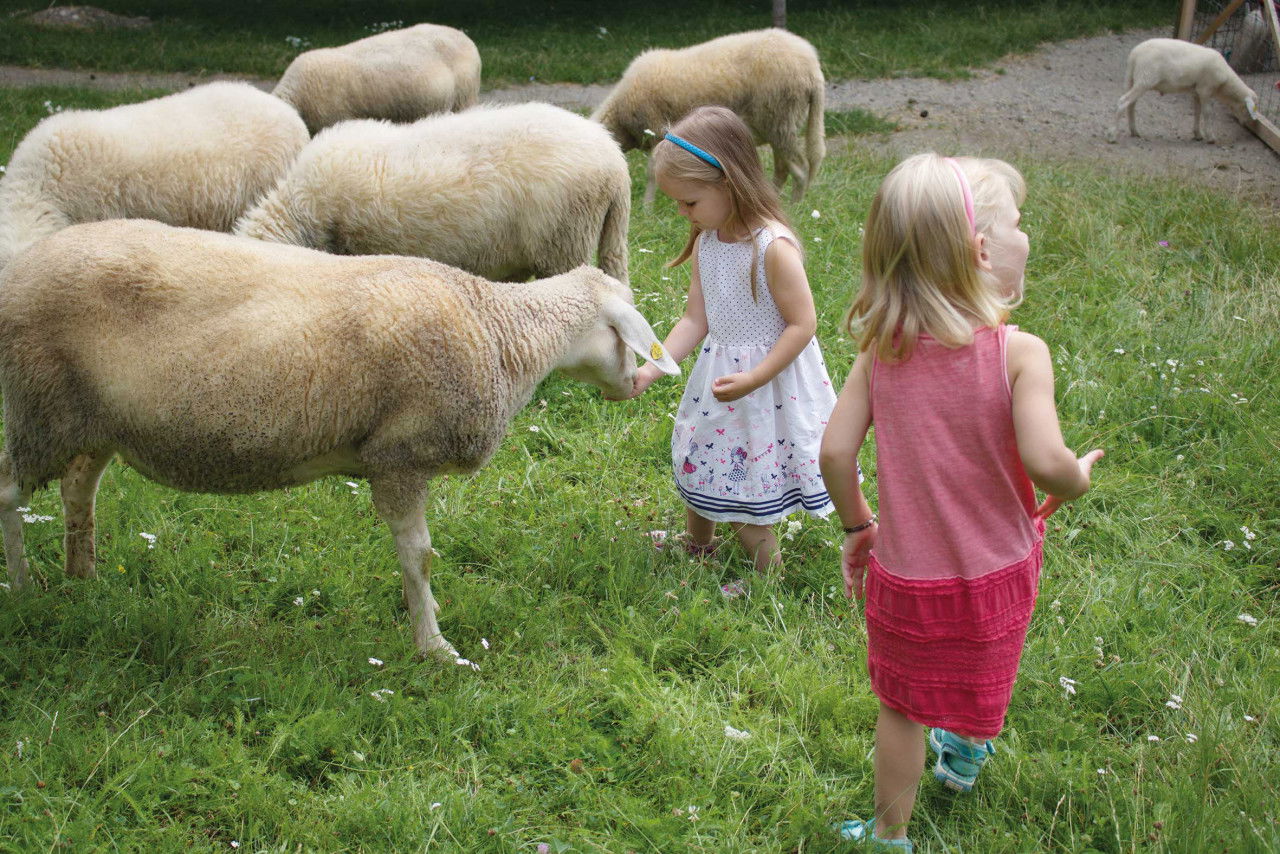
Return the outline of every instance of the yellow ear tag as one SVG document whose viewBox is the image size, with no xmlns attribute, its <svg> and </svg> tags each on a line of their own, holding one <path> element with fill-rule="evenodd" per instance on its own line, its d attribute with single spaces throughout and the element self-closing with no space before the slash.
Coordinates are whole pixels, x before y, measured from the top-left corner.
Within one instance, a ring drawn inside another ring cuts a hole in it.
<svg viewBox="0 0 1280 854">
<path fill-rule="evenodd" d="M 652 361 L 657 361 L 663 357 L 664 353 L 661 343 L 655 342 L 651 344 L 650 356 Z"/>
</svg>

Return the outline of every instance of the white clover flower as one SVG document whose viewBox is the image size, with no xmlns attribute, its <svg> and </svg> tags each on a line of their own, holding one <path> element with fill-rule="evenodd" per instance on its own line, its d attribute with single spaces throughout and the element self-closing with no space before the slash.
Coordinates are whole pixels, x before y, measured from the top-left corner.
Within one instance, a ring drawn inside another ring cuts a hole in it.
<svg viewBox="0 0 1280 854">
<path fill-rule="evenodd" d="M 541 428 L 536 425 L 530 425 L 528 430 L 535 433 L 540 432 Z"/>
<path fill-rule="evenodd" d="M 1243 717 L 1246 722 L 1252 723 L 1256 722 L 1256 718 L 1251 715 L 1245 714 Z"/>
<path fill-rule="evenodd" d="M 352 494 L 358 494 L 359 486 L 358 482 L 350 481 L 344 482 L 346 486 L 350 487 Z"/>
<path fill-rule="evenodd" d="M 23 523 L 32 524 L 51 521 L 55 518 L 53 516 L 25 513 L 22 514 Z"/>
<path fill-rule="evenodd" d="M 1096 770 L 1098 775 L 1102 776 L 1107 774 L 1108 772 L 1106 768 L 1098 768 Z"/>
<path fill-rule="evenodd" d="M 1256 532 L 1252 532 L 1247 526 L 1242 526 L 1240 529 L 1244 535 L 1246 540 L 1252 540 L 1256 539 Z"/>
<path fill-rule="evenodd" d="M 1156 743 L 1160 741 L 1160 737 L 1156 735 L 1148 735 L 1146 738 L 1148 742 Z"/>
<path fill-rule="evenodd" d="M 1229 551 L 1235 549 L 1235 543 L 1230 540 L 1226 540 L 1222 542 L 1224 551 Z"/>
<path fill-rule="evenodd" d="M 802 523 L 797 520 L 788 521 L 786 530 L 784 534 L 785 539 L 792 540 L 794 539 L 796 534 L 799 533 L 802 527 Z"/>
<path fill-rule="evenodd" d="M 147 549 L 153 549 L 157 538 L 156 535 L 145 532 L 140 532 L 139 536 L 148 542 Z"/>
<path fill-rule="evenodd" d="M 727 724 L 723 727 L 726 738 L 737 741 L 744 741 L 751 738 L 751 733 L 747 731 L 739 730 Z"/>
<path fill-rule="evenodd" d="M 434 811 L 442 806 L 442 802 L 432 802 L 429 807 L 429 811 Z"/>
<path fill-rule="evenodd" d="M 816 237 L 816 236 L 812 238 L 813 242 L 822 242 L 822 238 L 820 237 Z"/>
<path fill-rule="evenodd" d="M 1193 733 L 1186 733 L 1185 738 L 1187 742 L 1193 744 L 1198 741 L 1198 736 Z"/>
<path fill-rule="evenodd" d="M 368 663 L 376 667 L 380 667 L 384 666 L 384 661 L 375 657 L 368 657 Z"/>
<path fill-rule="evenodd" d="M 302 596 L 296 596 L 293 601 L 293 605 L 301 607 L 304 603 L 304 599 Z"/>
<path fill-rule="evenodd" d="M 1076 694 L 1076 685 L 1078 684 L 1076 681 L 1065 676 L 1059 676 L 1059 685 L 1064 689 L 1064 696 L 1070 696 Z"/>
<path fill-rule="evenodd" d="M 1183 454 L 1178 454 L 1175 458 L 1178 462 L 1184 461 L 1185 457 Z"/>
<path fill-rule="evenodd" d="M 810 216 L 815 220 L 820 218 L 821 214 L 819 210 L 815 209 L 811 211 Z"/>
<path fill-rule="evenodd" d="M 462 666 L 468 666 L 475 671 L 479 671 L 480 669 L 479 665 L 467 659 L 460 657 L 455 659 L 455 664 Z"/>
<path fill-rule="evenodd" d="M 1165 706 L 1171 709 L 1176 710 L 1180 710 L 1182 707 L 1180 703 L 1172 699 L 1165 702 Z"/>
<path fill-rule="evenodd" d="M 1242 613 L 1238 615 L 1237 620 L 1252 627 L 1256 627 L 1259 621 L 1257 618 L 1247 613 Z"/>
<path fill-rule="evenodd" d="M 389 696 L 394 695 L 395 691 L 391 689 L 382 688 L 384 689 L 377 689 L 371 692 L 369 695 L 379 702 L 386 702 L 386 698 Z"/>
<path fill-rule="evenodd" d="M 1116 348 L 1112 351 L 1116 354 L 1120 354 L 1123 355 L 1126 351 L 1122 348 Z"/>
</svg>

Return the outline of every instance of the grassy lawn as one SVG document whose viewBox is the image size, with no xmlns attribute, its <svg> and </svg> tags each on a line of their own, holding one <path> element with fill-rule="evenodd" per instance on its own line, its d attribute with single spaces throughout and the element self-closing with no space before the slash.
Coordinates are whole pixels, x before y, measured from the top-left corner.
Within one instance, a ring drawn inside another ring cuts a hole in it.
<svg viewBox="0 0 1280 854">
<path fill-rule="evenodd" d="M 398 851 L 533 852 L 541 842 L 552 851 L 834 851 L 829 822 L 870 811 L 874 699 L 865 676 L 865 629 L 839 592 L 835 523 L 806 520 L 785 544 L 786 572 L 754 584 L 748 600 L 723 601 L 716 585 L 747 570 L 741 553 L 705 564 L 650 548 L 647 531 L 678 530 L 684 513 L 670 486 L 668 440 L 680 382 L 662 381 L 636 402 L 604 403 L 595 391 L 554 376 L 542 385 L 490 465 L 474 477 L 437 480 L 430 511 L 444 632 L 480 669 L 415 663 L 390 536 L 371 510 L 367 486 L 332 479 L 289 491 L 236 498 L 180 494 L 151 484 L 118 462 L 106 474 L 98 501 L 100 579 L 72 584 L 61 576 L 61 512 L 55 488 L 36 494 L 27 533 L 33 572 L 48 588 L 2 601 L 0 622 L 0 851 Z M 1053 518 L 1040 600 L 1001 747 L 972 797 L 946 795 L 930 780 L 923 785 L 913 833 L 919 851 L 1273 851 L 1280 847 L 1277 804 L 1280 649 L 1277 400 L 1270 391 L 1280 354 L 1275 219 L 1221 195 L 1020 162 L 1030 181 L 1025 227 L 1033 239 L 1027 300 L 1014 319 L 1051 343 L 1067 443 L 1108 449 L 1090 496 Z M 891 163 L 839 144 L 795 218 L 804 240 L 832 376 L 842 379 L 853 357 L 837 326 L 857 276 L 860 226 L 875 185 Z M 668 201 L 648 212 L 636 204 L 630 241 L 637 301 L 662 335 L 681 310 L 686 271 L 663 269 L 685 236 Z M 0 108 L 17 136 L 54 106 L 102 106 L 128 96 L 53 90 L 0 93 Z M 643 162 L 631 155 L 638 196 Z"/>
<path fill-rule="evenodd" d="M 441 0 L 413 5 L 382 0 L 354 3 L 329 0 L 271 3 L 269 15 L 258 0 L 229 0 L 217 3 L 182 0 L 123 0 L 109 7 L 118 14 L 150 16 L 155 25 L 149 30 L 87 33 L 59 32 L 36 28 L 14 13 L 42 7 L 22 0 L 0 0 L 0 64 L 124 71 L 236 72 L 277 77 L 300 50 L 343 44 L 382 29 L 426 21 L 463 28 L 481 49 L 486 87 L 530 80 L 602 83 L 614 81 L 637 53 L 654 46 L 679 47 L 731 32 L 769 26 L 771 5 L 763 0 L 748 3 L 712 0 L 694 5 L 666 0 L 561 0 L 555 4 L 465 0 Z M 815 43 L 830 79 L 903 75 L 952 76 L 1044 42 L 1132 27 L 1172 26 L 1176 7 L 1165 0 L 1060 0 L 982 0 L 973 4 L 918 0 L 891 4 L 868 0 L 791 3 L 788 27 Z"/>
</svg>

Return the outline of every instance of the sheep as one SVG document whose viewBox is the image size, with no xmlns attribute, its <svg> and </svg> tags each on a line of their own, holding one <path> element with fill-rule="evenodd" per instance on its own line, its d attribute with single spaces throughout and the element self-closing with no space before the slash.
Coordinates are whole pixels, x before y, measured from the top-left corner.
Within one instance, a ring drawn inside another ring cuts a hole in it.
<svg viewBox="0 0 1280 854">
<path fill-rule="evenodd" d="M 814 178 L 825 154 L 824 123 L 824 79 L 815 48 L 806 40 L 782 29 L 764 29 L 725 36 L 682 49 L 651 49 L 637 56 L 592 116 L 611 132 L 625 151 L 636 148 L 648 151 L 668 127 L 698 105 L 723 105 L 738 113 L 752 130 L 758 143 L 769 142 L 774 154 L 774 183 L 781 189 L 789 172 L 793 182 L 793 201 L 798 201 Z M 655 195 L 655 177 L 649 169 L 643 203 L 649 207 Z M 807 123 L 806 146 L 802 153 L 798 134 Z"/>
<path fill-rule="evenodd" d="M 527 104 L 477 107 L 463 113 L 436 115 L 406 126 L 371 120 L 348 121 L 323 131 L 306 147 L 286 177 L 234 226 L 236 234 L 325 250 L 337 254 L 398 254 L 428 257 L 490 279 L 511 280 L 555 275 L 590 261 L 598 250 L 600 268 L 626 284 L 628 280 L 627 230 L 630 212 L 630 174 L 620 148 L 597 123 L 549 104 Z"/>
<path fill-rule="evenodd" d="M 1154 90 L 1160 93 L 1192 92 L 1194 107 L 1193 139 L 1202 139 L 1201 109 L 1208 98 L 1215 97 L 1244 112 L 1254 121 L 1260 119 L 1256 109 L 1257 96 L 1234 72 L 1220 53 L 1211 48 L 1176 39 L 1154 38 L 1140 43 L 1130 51 L 1127 63 L 1126 85 L 1130 88 L 1119 98 L 1114 124 L 1107 137 L 1109 142 L 1116 142 L 1122 116 L 1127 110 L 1129 131 L 1132 136 L 1138 136 L 1135 124 L 1135 101 L 1148 91 Z M 1216 141 L 1211 135 L 1202 137 L 1209 143 Z"/>
<path fill-rule="evenodd" d="M 408 123 L 433 113 L 462 110 L 476 104 L 480 85 L 481 59 L 475 44 L 463 32 L 444 26 L 423 24 L 378 34 L 339 47 L 316 49 L 299 54 L 285 71 L 272 93 L 296 108 L 312 134 L 340 121 L 361 118 L 379 118 Z"/>
<path fill-rule="evenodd" d="M 0 183 L 0 268 L 25 247 L 69 224 L 125 217 L 150 218 L 174 225 L 226 231 L 259 196 L 272 187 L 310 138 L 303 123 L 292 107 L 244 82 L 214 82 L 165 97 L 98 111 L 65 111 L 42 120 L 19 144 Z"/>
<path fill-rule="evenodd" d="M 368 479 L 375 508 L 394 535 L 417 651 L 423 656 L 457 657 L 439 630 L 429 582 L 432 554 L 424 512 L 429 478 L 441 472 L 473 472 L 487 461 L 540 380 L 553 368 L 601 388 L 611 399 L 629 396 L 636 370 L 633 350 L 671 374 L 680 373 L 620 282 L 585 266 L 535 283 L 497 284 L 430 260 L 395 256 L 347 257 L 141 220 L 117 220 L 69 227 L 30 248 L 0 273 L 0 393 L 3 397 L 5 442 L 0 458 L 0 521 L 11 589 L 28 585 L 19 506 L 48 481 L 59 478 L 65 517 L 65 569 L 70 577 L 94 576 L 94 498 L 98 480 L 115 453 L 155 482 L 185 491 L 248 493 L 297 485 L 331 474 Z"/>
</svg>

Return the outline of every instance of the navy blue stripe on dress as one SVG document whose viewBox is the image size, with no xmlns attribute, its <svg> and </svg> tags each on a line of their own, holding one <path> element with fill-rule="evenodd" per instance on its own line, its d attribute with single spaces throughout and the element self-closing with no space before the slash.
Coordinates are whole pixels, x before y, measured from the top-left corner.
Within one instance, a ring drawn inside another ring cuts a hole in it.
<svg viewBox="0 0 1280 854">
<path fill-rule="evenodd" d="M 799 488 L 792 489 L 779 498 L 762 502 L 754 503 L 733 499 L 714 498 L 689 491 L 677 482 L 676 487 L 686 502 L 695 508 L 719 513 L 738 512 L 756 516 L 769 516 L 799 503 L 805 510 L 819 510 L 831 502 L 826 491 L 806 496 Z"/>
</svg>

